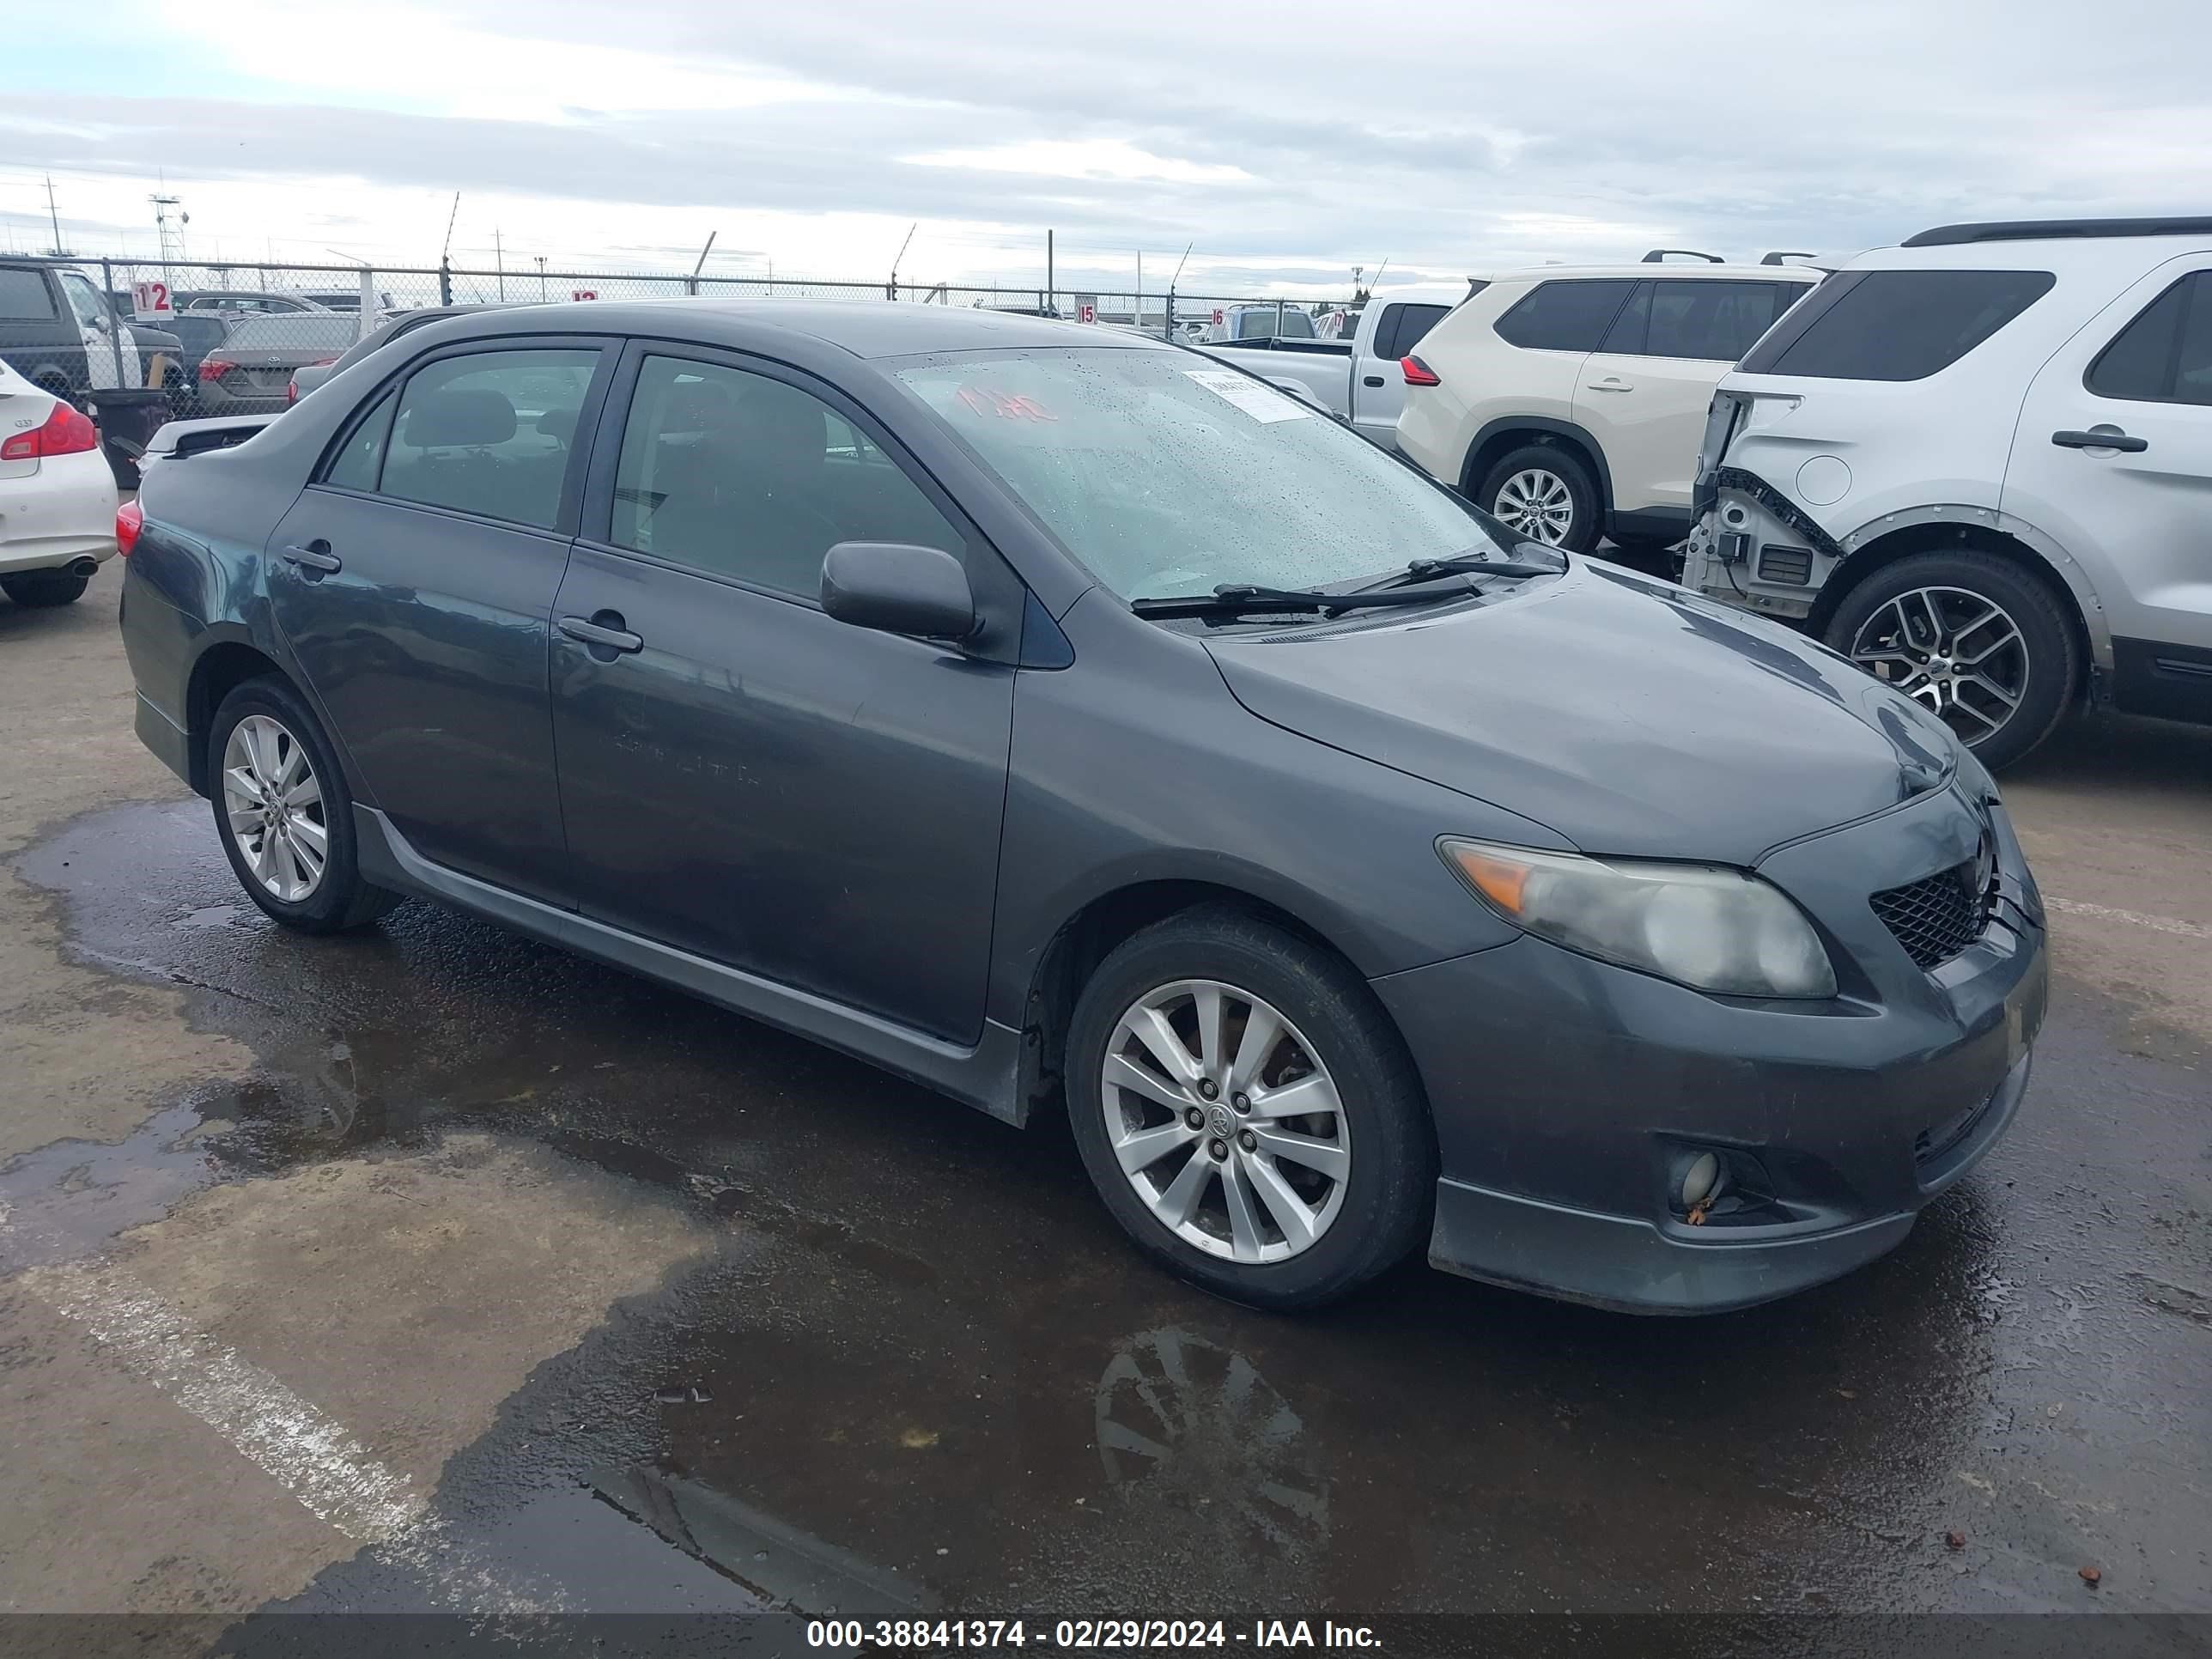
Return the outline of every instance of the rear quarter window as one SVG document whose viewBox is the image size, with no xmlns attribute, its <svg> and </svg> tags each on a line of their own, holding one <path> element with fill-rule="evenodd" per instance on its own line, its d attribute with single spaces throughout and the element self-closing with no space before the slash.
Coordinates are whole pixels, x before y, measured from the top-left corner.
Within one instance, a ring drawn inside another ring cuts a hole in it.
<svg viewBox="0 0 2212 1659">
<path fill-rule="evenodd" d="M 1745 356 L 1740 368 L 1746 373 L 1901 382 L 1925 379 L 1960 360 L 2035 303 L 2053 287 L 2055 276 L 2049 271 L 1959 270 L 1869 270 L 1838 273 L 1790 313 Z"/>
<path fill-rule="evenodd" d="M 1495 331 L 1508 343 L 1525 349 L 1595 351 L 1637 283 L 1630 279 L 1551 280 L 1541 283 L 1509 309 L 1493 325 Z"/>
<path fill-rule="evenodd" d="M 52 321 L 57 319 L 56 308 L 43 271 L 18 269 L 0 269 L 0 321 Z"/>
</svg>

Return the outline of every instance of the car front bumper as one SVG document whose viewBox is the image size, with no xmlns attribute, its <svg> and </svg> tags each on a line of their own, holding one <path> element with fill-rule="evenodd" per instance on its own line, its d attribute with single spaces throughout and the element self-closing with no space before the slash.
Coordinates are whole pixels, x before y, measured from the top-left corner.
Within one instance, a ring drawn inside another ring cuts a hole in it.
<svg viewBox="0 0 2212 1659">
<path fill-rule="evenodd" d="M 1761 866 L 1826 932 L 1845 984 L 1834 1002 L 1797 1005 L 1717 998 L 1530 939 L 1372 981 L 1408 1042 L 1427 1086 L 1443 1160 L 1429 1258 L 1437 1267 L 1568 1299 L 1650 1314 L 1723 1311 L 1772 1299 L 1841 1275 L 1898 1244 L 1924 1204 L 1966 1173 L 2002 1135 L 2024 1097 L 2048 990 L 2041 905 L 2001 808 L 1994 811 L 2001 876 L 1996 921 L 1959 957 L 1923 973 L 1881 927 L 1865 896 L 1948 866 L 1971 807 L 1949 789 L 1869 822 L 1782 848 Z M 1682 1169 L 1708 1151 L 1729 1168 L 1734 1188 L 1694 1222 L 1676 1200 Z"/>
</svg>

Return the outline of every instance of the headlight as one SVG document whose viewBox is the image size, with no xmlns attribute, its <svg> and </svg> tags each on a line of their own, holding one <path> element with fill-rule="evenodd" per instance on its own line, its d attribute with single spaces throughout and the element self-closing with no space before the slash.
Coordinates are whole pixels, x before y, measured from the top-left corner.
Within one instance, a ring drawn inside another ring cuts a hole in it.
<svg viewBox="0 0 2212 1659">
<path fill-rule="evenodd" d="M 1437 844 L 1446 861 L 1476 895 L 1512 924 L 1570 949 L 1709 992 L 1746 996 L 1820 998 L 1835 995 L 1836 980 L 1825 948 L 1803 914 L 1776 887 L 1741 871 L 1707 866 L 1599 860 L 1445 837 Z"/>
</svg>

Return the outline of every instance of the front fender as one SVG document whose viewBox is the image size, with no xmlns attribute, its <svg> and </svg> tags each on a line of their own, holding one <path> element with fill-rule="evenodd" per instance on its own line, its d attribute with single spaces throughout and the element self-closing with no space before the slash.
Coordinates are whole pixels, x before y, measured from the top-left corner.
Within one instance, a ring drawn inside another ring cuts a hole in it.
<svg viewBox="0 0 2212 1659">
<path fill-rule="evenodd" d="M 2100 675 L 2109 675 L 2113 661 L 2111 624 L 2092 575 L 2063 546 L 2032 523 L 1996 509 L 1953 503 L 1939 503 L 1878 514 L 1836 539 L 1845 557 L 1831 573 L 1823 587 L 1823 599 L 1832 592 L 1838 597 L 1826 603 L 1830 609 L 1874 561 L 1866 556 L 1875 544 L 1899 531 L 1931 524 L 1979 527 L 2002 535 L 2023 545 L 2065 586 L 2084 623 L 2094 666 Z M 1816 623 L 1826 612 L 1815 611 Z"/>
</svg>

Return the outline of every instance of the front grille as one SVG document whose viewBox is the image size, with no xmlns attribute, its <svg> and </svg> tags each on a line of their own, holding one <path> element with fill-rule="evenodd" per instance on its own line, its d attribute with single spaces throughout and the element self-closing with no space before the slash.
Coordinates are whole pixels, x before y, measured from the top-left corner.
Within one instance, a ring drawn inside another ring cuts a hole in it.
<svg viewBox="0 0 2212 1659">
<path fill-rule="evenodd" d="M 1969 862 L 1910 884 L 1871 895 L 1871 907 L 1917 966 L 1929 970 L 1960 954 L 1982 933 L 1987 922 L 1986 896 L 1974 889 L 1974 866 Z"/>
</svg>

